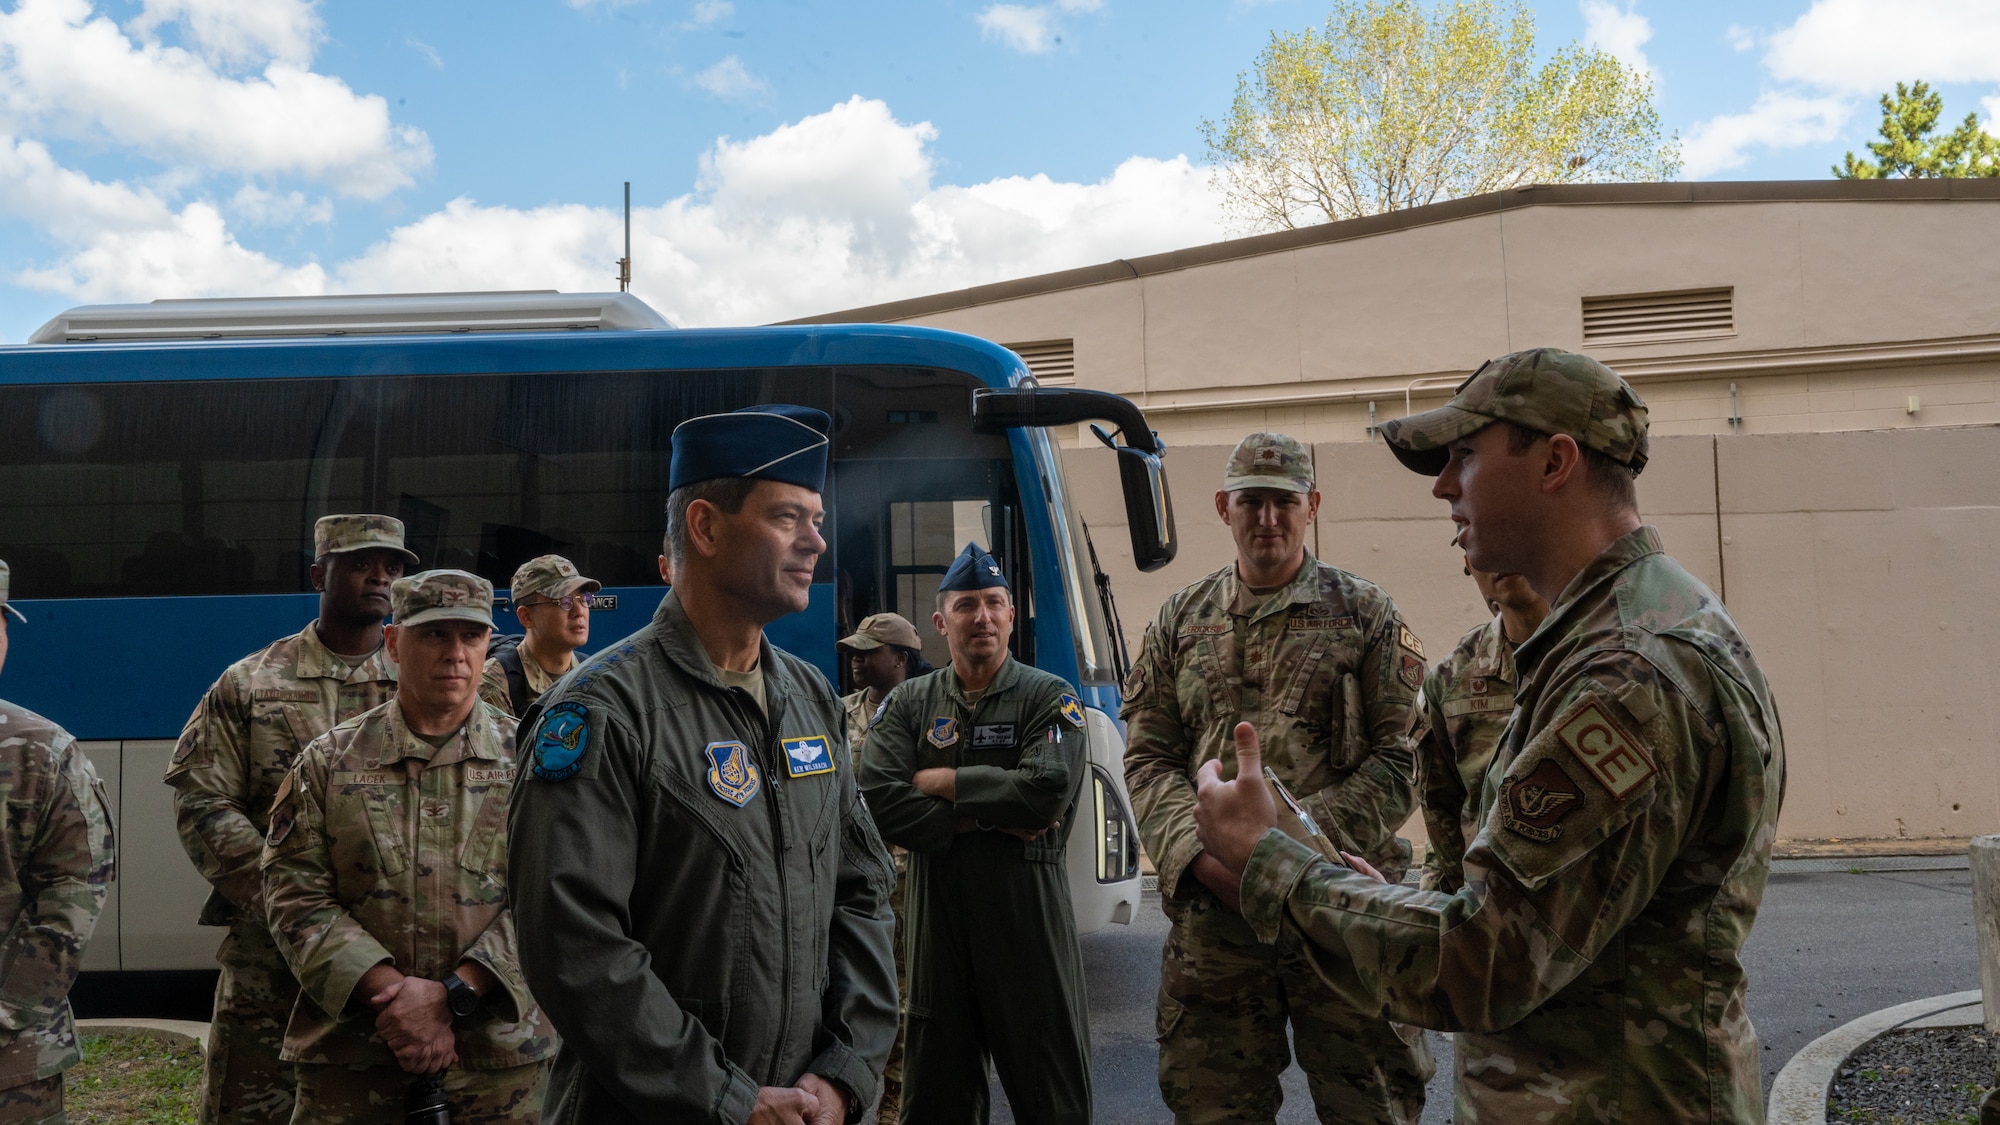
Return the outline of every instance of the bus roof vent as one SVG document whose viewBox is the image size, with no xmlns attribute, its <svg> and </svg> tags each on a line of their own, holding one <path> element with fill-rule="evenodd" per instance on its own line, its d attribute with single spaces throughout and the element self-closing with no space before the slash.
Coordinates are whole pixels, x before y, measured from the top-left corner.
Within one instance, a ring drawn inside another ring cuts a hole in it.
<svg viewBox="0 0 2000 1125">
<path fill-rule="evenodd" d="M 565 293 L 530 291 L 167 300 L 143 303 L 74 307 L 50 320 L 29 339 L 33 343 L 146 340 L 390 335 L 549 330 L 629 330 L 674 328 L 665 318 L 630 293 Z"/>
<path fill-rule="evenodd" d="M 1075 380 L 1074 339 L 1060 339 L 1002 345 L 1021 357 L 1040 385 L 1054 386 L 1073 384 Z"/>
<path fill-rule="evenodd" d="M 1733 286 L 1702 289 L 1611 296 L 1585 297 L 1582 301 L 1583 341 L 1586 345 L 1626 344 L 1726 336 L 1733 334 Z"/>
</svg>

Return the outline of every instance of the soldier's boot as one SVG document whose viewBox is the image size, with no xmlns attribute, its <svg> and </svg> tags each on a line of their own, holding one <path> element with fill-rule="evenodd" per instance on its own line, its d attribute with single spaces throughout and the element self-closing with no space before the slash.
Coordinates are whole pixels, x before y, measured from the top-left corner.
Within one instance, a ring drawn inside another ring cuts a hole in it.
<svg viewBox="0 0 2000 1125">
<path fill-rule="evenodd" d="M 1202 890 L 1187 902 L 1169 904 L 1174 920 L 1163 952 L 1157 1026 L 1159 1088 L 1178 1125 L 1266 1125 L 1274 1121 L 1282 1099 L 1279 1077 L 1290 1061 L 1283 992 L 1278 977 L 1275 949 L 1258 941 L 1246 922 Z"/>
<path fill-rule="evenodd" d="M 0 1091 L 0 1121 L 13 1125 L 67 1125 L 64 1101 L 64 1081 L 61 1073 L 45 1079 L 31 1081 Z"/>
<path fill-rule="evenodd" d="M 406 1096 L 414 1076 L 393 1065 L 349 1066 L 326 1064 L 300 1064 L 293 1125 L 344 1125 L 351 1122 L 402 1120 Z M 441 1078 L 453 1125 L 539 1124 L 549 1062 L 480 1071 L 453 1067 Z"/>
<path fill-rule="evenodd" d="M 285 1030 L 299 989 L 264 927 L 239 921 L 231 927 L 217 954 L 221 968 L 209 1033 L 198 1117 L 202 1125 L 278 1125 L 291 1120 L 296 1079 L 293 1066 L 279 1057 Z"/>
</svg>

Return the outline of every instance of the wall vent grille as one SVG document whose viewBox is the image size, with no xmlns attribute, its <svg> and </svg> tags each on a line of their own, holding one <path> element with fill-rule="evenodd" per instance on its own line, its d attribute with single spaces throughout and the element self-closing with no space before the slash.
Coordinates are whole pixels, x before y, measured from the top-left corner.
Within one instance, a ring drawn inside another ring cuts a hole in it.
<svg viewBox="0 0 2000 1125">
<path fill-rule="evenodd" d="M 1009 344 L 1003 345 L 1017 354 L 1025 361 L 1031 373 L 1041 385 L 1064 385 L 1075 383 L 1074 339 L 1061 339 Z"/>
<path fill-rule="evenodd" d="M 1734 333 L 1732 286 L 1705 289 L 1582 298 L 1583 342 L 1587 345 L 1610 345 L 1726 336 Z"/>
</svg>

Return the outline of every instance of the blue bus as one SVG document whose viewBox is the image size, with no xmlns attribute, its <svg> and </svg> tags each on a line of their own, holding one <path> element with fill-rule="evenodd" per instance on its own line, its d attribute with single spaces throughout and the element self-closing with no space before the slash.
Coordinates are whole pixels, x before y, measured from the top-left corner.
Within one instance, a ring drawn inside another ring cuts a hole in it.
<svg viewBox="0 0 2000 1125">
<path fill-rule="evenodd" d="M 560 552 L 600 582 L 592 644 L 607 644 L 647 623 L 662 592 L 657 569 L 672 428 L 686 418 L 774 400 L 816 406 L 834 417 L 827 540 L 807 610 L 772 625 L 771 638 L 842 683 L 834 642 L 870 613 L 895 610 L 918 624 L 933 664 L 946 658 L 928 623 L 938 580 L 965 541 L 979 541 L 1005 566 L 1019 605 L 1015 655 L 1070 681 L 1086 705 L 1092 762 L 1069 855 L 1079 929 L 1131 920 L 1140 896 L 1137 838 L 1122 777 L 1118 693 L 1121 653 L 1106 620 L 1107 591 L 1045 426 L 1109 420 L 1136 557 L 1147 570 L 1171 559 L 1175 544 L 1158 443 L 1131 402 L 1098 392 L 1039 387 L 1014 353 L 970 336 L 919 328 L 867 325 L 680 330 L 628 295 L 523 294 L 173 302 L 75 309 L 52 321 L 28 345 L 0 348 L 0 557 L 12 564 L 14 605 L 24 612 L 0 693 L 61 723 L 79 738 L 110 790 L 120 830 L 121 874 L 88 953 L 87 972 L 145 973 L 211 969 L 219 932 L 194 924 L 207 887 L 181 849 L 163 776 L 176 736 L 200 695 L 227 664 L 298 628 L 318 612 L 307 576 L 313 520 L 333 511 L 398 515 L 425 566 L 473 570 L 502 588 L 522 560 Z"/>
</svg>

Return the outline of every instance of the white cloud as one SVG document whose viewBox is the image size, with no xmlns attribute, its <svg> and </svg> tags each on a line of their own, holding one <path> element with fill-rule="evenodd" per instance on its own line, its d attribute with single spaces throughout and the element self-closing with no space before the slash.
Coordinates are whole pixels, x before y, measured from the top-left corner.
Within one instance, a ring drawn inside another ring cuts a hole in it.
<svg viewBox="0 0 2000 1125">
<path fill-rule="evenodd" d="M 314 0 L 142 0 L 142 12 L 130 25 L 133 32 L 151 43 L 162 23 L 183 22 L 189 38 L 210 61 L 247 65 L 271 59 L 302 67 L 309 62 L 323 31 Z"/>
<path fill-rule="evenodd" d="M 1655 72 L 1642 48 L 1653 34 L 1648 18 L 1637 13 L 1629 1 L 1623 7 L 1611 0 L 1581 0 L 1579 7 L 1585 21 L 1584 42 L 1611 55 L 1640 72 L 1651 75 Z"/>
<path fill-rule="evenodd" d="M 1752 49 L 1757 45 L 1758 37 L 1756 29 L 1732 23 L 1725 31 L 1724 38 L 1733 51 L 1744 52 Z"/>
<path fill-rule="evenodd" d="M 17 284 L 59 292 L 83 302 L 145 301 L 160 296 L 257 295 L 304 295 L 325 290 L 325 272 L 316 264 L 288 268 L 264 255 L 241 246 L 227 230 L 220 213 L 209 202 L 190 203 L 164 226 L 140 230 L 107 230 L 94 237 L 87 246 L 51 268 L 22 270 L 14 276 Z"/>
<path fill-rule="evenodd" d="M 737 56 L 728 56 L 697 74 L 693 80 L 695 84 L 715 97 L 728 101 L 747 101 L 759 99 L 770 92 L 770 87 L 765 81 L 751 74 Z"/>
<path fill-rule="evenodd" d="M 2000 82 L 2000 5 L 1990 0 L 1817 0 L 1796 22 L 1772 35 L 1764 63 L 1777 78 L 1860 95 L 1879 95 L 1897 82 L 1920 78 L 1932 82 Z"/>
<path fill-rule="evenodd" d="M 1996 136 L 2000 136 L 2000 94 L 1983 97 L 1981 103 L 1985 113 L 1985 117 L 1981 124 L 1982 130 Z"/>
<path fill-rule="evenodd" d="M 1749 162 L 1752 148 L 1792 146 L 1827 141 L 1837 137 L 1852 114 L 1854 106 L 1848 99 L 1766 90 L 1749 110 L 1741 114 L 1721 115 L 1694 125 L 1683 139 L 1681 148 L 1685 174 L 1692 179 L 1702 179 Z"/>
<path fill-rule="evenodd" d="M 333 216 L 332 202 L 326 198 L 310 199 L 301 191 L 279 192 L 271 191 L 254 184 L 246 184 L 231 198 L 229 210 L 234 216 L 251 225 L 269 227 L 329 223 Z"/>
<path fill-rule="evenodd" d="M 975 17 L 983 35 L 1014 50 L 1030 54 L 1046 53 L 1061 42 L 1062 28 L 1060 17 L 1067 14 L 1082 14 L 1100 11 L 1104 6 L 1104 0 L 1055 0 L 1051 3 L 1032 6 L 1014 3 L 993 3 Z"/>
<path fill-rule="evenodd" d="M 413 38 L 406 41 L 408 46 L 420 53 L 433 68 L 441 70 L 445 68 L 445 64 L 440 53 L 428 43 Z"/>
<path fill-rule="evenodd" d="M 311 72 L 287 56 L 311 47 L 304 25 L 244 15 L 262 9 L 265 0 L 162 0 L 142 13 L 142 19 L 171 12 L 188 21 L 188 36 L 211 51 L 239 59 L 267 53 L 272 59 L 259 75 L 229 78 L 198 53 L 148 39 L 137 43 L 83 0 L 22 0 L 12 12 L 0 13 L 0 125 L 14 131 L 117 144 L 171 165 L 250 175 L 295 175 L 325 183 L 344 194 L 374 199 L 409 183 L 433 156 L 423 132 L 391 122 L 384 98 L 358 95 L 340 80 Z M 307 7 L 273 0 L 272 7 L 295 16 Z M 225 18 L 243 15 L 248 21 L 230 30 Z"/>
<path fill-rule="evenodd" d="M 735 11 L 733 3 L 728 0 L 699 0 L 693 7 L 687 20 L 680 25 L 683 30 L 694 30 L 714 26 L 732 17 Z"/>
</svg>

